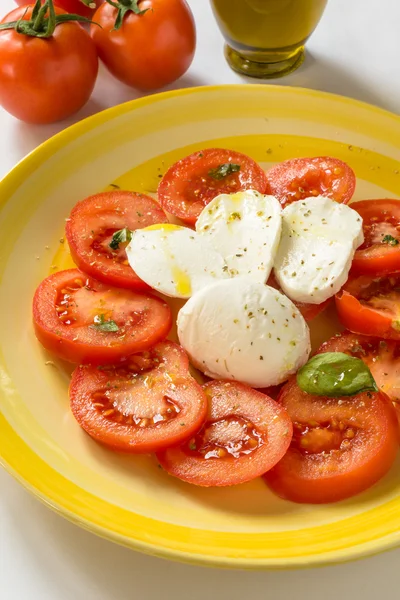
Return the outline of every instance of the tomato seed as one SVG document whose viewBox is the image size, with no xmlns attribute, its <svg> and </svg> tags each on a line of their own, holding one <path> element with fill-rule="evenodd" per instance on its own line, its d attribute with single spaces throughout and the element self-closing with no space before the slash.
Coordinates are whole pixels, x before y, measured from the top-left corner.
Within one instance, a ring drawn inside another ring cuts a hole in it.
<svg viewBox="0 0 400 600">
<path fill-rule="evenodd" d="M 114 407 L 113 409 L 106 410 L 103 414 L 106 418 L 107 417 L 114 413 L 115 411 Z"/>
</svg>

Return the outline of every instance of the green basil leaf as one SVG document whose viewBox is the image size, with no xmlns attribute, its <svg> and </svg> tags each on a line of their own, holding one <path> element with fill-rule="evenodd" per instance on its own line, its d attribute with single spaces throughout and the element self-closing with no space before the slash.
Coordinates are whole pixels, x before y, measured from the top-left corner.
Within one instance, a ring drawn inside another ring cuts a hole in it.
<svg viewBox="0 0 400 600">
<path fill-rule="evenodd" d="M 119 328 L 116 322 L 112 320 L 105 320 L 104 314 L 100 314 L 95 316 L 94 320 L 94 324 L 89 326 L 92 328 L 102 332 L 118 332 Z"/>
<path fill-rule="evenodd" d="M 297 383 L 302 390 L 313 395 L 319 395 L 332 397 L 349 396 L 368 391 L 379 391 L 368 367 L 362 360 L 340 352 L 331 352 L 319 354 L 311 358 L 297 373 Z"/>
<path fill-rule="evenodd" d="M 234 172 L 238 172 L 241 168 L 239 164 L 229 163 L 225 163 L 220 165 L 215 169 L 211 169 L 208 173 L 209 176 L 217 180 L 221 180 Z"/>
<path fill-rule="evenodd" d="M 128 243 L 131 241 L 132 237 L 132 231 L 127 228 L 124 228 L 114 233 L 111 242 L 109 243 L 109 247 L 114 250 L 118 249 L 120 244 L 123 243 Z"/>
<path fill-rule="evenodd" d="M 399 240 L 388 234 L 383 237 L 382 242 L 388 244 L 392 246 L 395 246 L 399 244 Z"/>
</svg>

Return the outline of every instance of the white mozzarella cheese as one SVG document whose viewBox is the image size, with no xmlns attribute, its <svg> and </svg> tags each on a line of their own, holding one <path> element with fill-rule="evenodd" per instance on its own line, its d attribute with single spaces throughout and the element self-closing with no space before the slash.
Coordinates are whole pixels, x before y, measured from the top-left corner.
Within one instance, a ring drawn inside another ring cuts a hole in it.
<svg viewBox="0 0 400 600">
<path fill-rule="evenodd" d="M 126 249 L 129 264 L 140 278 L 154 289 L 168 296 L 182 298 L 188 298 L 198 290 L 212 283 L 217 279 L 229 277 L 228 269 L 223 259 L 208 242 L 191 229 L 170 224 L 160 224 L 137 230 L 133 232 L 132 239 Z"/>
<path fill-rule="evenodd" d="M 217 379 L 227 379 L 236 380 L 260 388 L 279 384 L 284 381 L 307 361 L 310 351 L 310 337 L 308 327 L 300 312 L 288 298 L 273 288 L 247 278 L 238 277 L 216 283 L 195 293 L 180 311 L 177 320 L 179 341 L 189 355 L 194 365 L 208 376 Z"/>
<path fill-rule="evenodd" d="M 269 276 L 277 250 L 281 234 L 282 210 L 279 201 L 273 196 L 267 196 L 252 190 L 230 194 L 222 194 L 213 199 L 203 210 L 196 223 L 196 231 L 209 241 L 212 246 L 223 256 L 232 276 L 239 275 L 246 275 L 257 281 L 266 282 Z"/>
<path fill-rule="evenodd" d="M 275 260 L 274 267 L 275 275 L 284 293 L 296 301 L 314 304 L 321 303 L 338 292 L 347 280 L 355 251 L 363 242 L 362 220 L 359 214 L 348 206 L 336 202 L 323 196 L 310 198 L 292 203 L 283 210 L 283 223 L 281 240 Z"/>
</svg>

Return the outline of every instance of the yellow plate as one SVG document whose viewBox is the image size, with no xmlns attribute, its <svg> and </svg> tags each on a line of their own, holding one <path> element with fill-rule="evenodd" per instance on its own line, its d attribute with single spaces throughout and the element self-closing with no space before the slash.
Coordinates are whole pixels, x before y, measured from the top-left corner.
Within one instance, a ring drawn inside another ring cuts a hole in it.
<svg viewBox="0 0 400 600">
<path fill-rule="evenodd" d="M 68 410 L 68 371 L 44 352 L 34 338 L 31 325 L 31 300 L 35 287 L 50 270 L 67 265 L 66 253 L 58 248 L 65 218 L 76 201 L 114 182 L 125 188 L 154 192 L 162 172 L 179 157 L 206 146 L 223 146 L 245 152 L 265 165 L 291 157 L 330 154 L 351 164 L 358 177 L 357 197 L 400 197 L 400 118 L 378 109 L 352 100 L 313 91 L 283 87 L 248 85 L 189 89 L 145 98 L 105 111 L 70 128 L 44 144 L 18 165 L 0 184 L 0 338 L 0 454 L 3 465 L 44 502 L 70 520 L 102 536 L 135 549 L 165 557 L 216 566 L 250 568 L 307 566 L 359 557 L 396 545 L 400 539 L 400 472 L 398 463 L 384 480 L 364 494 L 338 504 L 323 506 L 294 505 L 274 497 L 260 480 L 230 489 L 199 489 L 169 477 L 151 457 L 120 457 L 98 446 L 81 431 Z"/>
</svg>

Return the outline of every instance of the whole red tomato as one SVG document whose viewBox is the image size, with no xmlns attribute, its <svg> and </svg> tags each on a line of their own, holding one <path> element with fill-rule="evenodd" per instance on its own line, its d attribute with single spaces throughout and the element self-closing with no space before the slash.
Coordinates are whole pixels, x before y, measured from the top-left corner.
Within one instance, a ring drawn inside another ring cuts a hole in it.
<svg viewBox="0 0 400 600">
<path fill-rule="evenodd" d="M 35 37 L 18 32 L 14 29 L 0 30 L 0 105 L 17 118 L 30 123 L 49 123 L 64 119 L 77 111 L 88 101 L 96 81 L 98 69 L 98 60 L 95 46 L 90 36 L 78 22 L 65 22 L 57 25 L 51 37 L 45 38 Z M 33 8 L 19 7 L 5 16 L 1 23 L 7 23 L 21 19 L 29 21 Z M 56 8 L 56 14 L 66 14 L 63 10 Z"/>
<path fill-rule="evenodd" d="M 104 0 L 56 0 L 54 3 L 55 5 L 69 13 L 77 14 L 89 18 L 91 18 L 98 7 Z M 19 6 L 23 6 L 30 3 L 26 0 L 16 0 L 16 2 Z M 42 0 L 42 4 L 43 4 L 45 0 Z M 91 7 L 92 4 L 96 6 Z"/>
<path fill-rule="evenodd" d="M 126 12 L 121 2 L 118 9 L 106 2 L 99 7 L 92 19 L 102 27 L 92 25 L 90 31 L 98 50 L 99 56 L 112 74 L 126 84 L 144 91 L 148 91 L 160 88 L 174 81 L 186 72 L 193 59 L 196 43 L 196 34 L 193 16 L 185 0 L 132 0 L 132 5 L 140 9 L 141 14 L 135 14 L 133 9 Z M 115 28 L 119 10 L 125 12 L 119 30 Z"/>
</svg>

